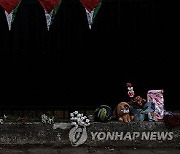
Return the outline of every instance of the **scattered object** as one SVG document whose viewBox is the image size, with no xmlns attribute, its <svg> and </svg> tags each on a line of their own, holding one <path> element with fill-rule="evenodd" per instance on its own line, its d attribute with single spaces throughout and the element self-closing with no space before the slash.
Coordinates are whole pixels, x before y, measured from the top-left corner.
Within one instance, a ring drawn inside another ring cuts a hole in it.
<svg viewBox="0 0 180 154">
<path fill-rule="evenodd" d="M 7 119 L 9 117 L 4 114 L 3 117 L 0 118 L 0 124 L 4 124 L 4 123 Z"/>
<path fill-rule="evenodd" d="M 149 90 L 147 93 L 147 101 L 149 102 L 153 102 L 155 106 L 155 110 L 154 112 L 157 118 L 157 120 L 162 120 L 164 116 L 164 99 L 163 95 L 164 91 L 162 90 Z"/>
<path fill-rule="evenodd" d="M 145 99 L 140 96 L 136 96 L 133 100 L 132 98 L 132 102 L 133 104 L 139 106 L 137 107 L 141 107 L 146 103 L 146 99 Z"/>
<path fill-rule="evenodd" d="M 42 123 L 46 124 L 44 123 L 47 123 L 48 119 L 48 118 L 44 113 L 42 116 L 41 114 L 41 119 Z"/>
<path fill-rule="evenodd" d="M 130 110 L 130 105 L 126 102 L 120 102 L 114 110 L 113 113 L 113 117 L 116 117 L 117 118 L 119 122 L 123 122 L 127 123 L 132 121 L 134 117 L 135 116 L 131 115 Z"/>
<path fill-rule="evenodd" d="M 147 119 L 149 121 L 157 121 L 157 119 L 154 113 L 155 109 L 154 104 L 153 102 L 147 102 L 146 99 L 145 99 L 140 96 L 136 96 L 136 97 L 132 99 L 132 102 L 130 102 L 131 107 L 132 107 L 131 109 L 134 116 L 134 121 L 139 122 L 141 122 Z"/>
<path fill-rule="evenodd" d="M 54 122 L 54 115 L 53 117 L 49 117 L 45 114 L 43 114 L 42 116 L 41 114 L 41 119 L 42 123 L 47 124 L 45 123 L 53 124 Z"/>
<path fill-rule="evenodd" d="M 6 121 L 8 117 L 8 115 L 7 117 L 4 113 L 3 119 L 4 117 L 4 121 Z"/>
<path fill-rule="evenodd" d="M 19 124 L 25 124 L 27 122 L 27 118 L 25 117 L 20 117 L 16 120 L 19 122 L 21 123 Z"/>
<path fill-rule="evenodd" d="M 131 83 L 126 83 L 126 84 L 128 91 L 128 96 L 131 98 L 133 98 L 135 94 L 134 89 L 133 91 L 133 87 Z"/>
<path fill-rule="evenodd" d="M 54 115 L 51 119 L 50 116 L 47 121 L 47 123 L 52 124 L 54 123 Z"/>
<path fill-rule="evenodd" d="M 0 124 L 3 124 L 4 122 L 4 120 L 2 119 L 0 119 Z"/>
<path fill-rule="evenodd" d="M 99 107 L 95 110 L 94 115 L 95 121 L 103 122 L 107 122 L 107 121 L 111 120 L 112 116 L 112 111 L 111 107 L 110 107 L 106 105 L 100 105 L 100 107 Z"/>
<path fill-rule="evenodd" d="M 89 126 L 90 124 L 90 120 L 86 117 L 88 116 L 85 116 L 77 111 L 75 111 L 71 113 L 70 114 L 71 125 L 74 125 L 76 127 L 81 126 L 85 127 L 83 126 Z"/>
<path fill-rule="evenodd" d="M 168 111 L 164 112 L 163 122 L 164 122 L 167 127 L 172 128 L 179 126 L 180 126 L 180 113 L 166 112 Z"/>
<path fill-rule="evenodd" d="M 135 106 L 137 105 L 132 105 L 132 109 L 131 109 L 134 116 L 134 121 L 136 122 L 138 122 L 147 121 L 145 120 L 150 121 L 157 121 L 157 119 L 154 113 L 154 109 L 153 104 L 152 102 L 145 102 L 141 107 Z"/>
</svg>

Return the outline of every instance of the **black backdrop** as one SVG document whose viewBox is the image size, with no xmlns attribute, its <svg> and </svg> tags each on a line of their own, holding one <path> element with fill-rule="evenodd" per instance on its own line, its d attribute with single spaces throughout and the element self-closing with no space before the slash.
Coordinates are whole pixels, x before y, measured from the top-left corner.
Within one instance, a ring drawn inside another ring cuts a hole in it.
<svg viewBox="0 0 180 154">
<path fill-rule="evenodd" d="M 9 32 L 3 8 L 0 8 L 0 41 L 1 63 L 1 97 L 1 106 L 57 106 L 55 105 L 64 106 L 70 105 L 77 106 L 94 106 L 100 104 L 116 105 L 120 101 L 128 100 L 125 82 L 132 82 L 136 94 L 145 97 L 148 89 L 164 89 L 165 105 L 167 109 L 177 109 L 179 106 L 179 96 L 180 91 L 179 76 L 178 72 L 180 60 L 179 47 L 179 39 L 175 36 L 180 34 L 177 20 L 179 18 L 175 0 L 164 1 L 160 0 L 104 0 L 102 5 L 96 17 L 91 30 L 88 29 L 88 25 L 84 8 L 78 0 L 63 0 L 53 23 L 49 31 L 47 31 L 44 12 L 37 0 L 23 0 L 21 4 L 11 30 Z"/>
</svg>

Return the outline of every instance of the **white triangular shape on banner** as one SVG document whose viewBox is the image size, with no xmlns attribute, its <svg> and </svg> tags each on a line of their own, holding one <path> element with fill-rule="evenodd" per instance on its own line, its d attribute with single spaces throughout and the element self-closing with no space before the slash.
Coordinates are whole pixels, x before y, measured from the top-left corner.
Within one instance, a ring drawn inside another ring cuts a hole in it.
<svg viewBox="0 0 180 154">
<path fill-rule="evenodd" d="M 88 21 L 89 27 L 90 30 L 91 28 L 91 27 L 93 23 L 93 22 L 94 9 L 90 12 L 85 8 Z"/>
<path fill-rule="evenodd" d="M 46 10 L 44 10 L 45 12 L 46 21 L 47 25 L 47 29 L 49 30 L 52 20 L 53 9 L 49 14 Z"/>
<path fill-rule="evenodd" d="M 13 19 L 13 10 L 9 15 L 5 10 L 6 17 L 8 24 L 9 32 L 11 29 L 11 27 Z"/>
</svg>

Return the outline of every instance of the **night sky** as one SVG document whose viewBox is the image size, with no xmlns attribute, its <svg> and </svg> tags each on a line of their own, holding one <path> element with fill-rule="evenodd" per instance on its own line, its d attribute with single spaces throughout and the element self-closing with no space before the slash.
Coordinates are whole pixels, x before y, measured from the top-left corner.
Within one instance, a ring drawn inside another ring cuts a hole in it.
<svg viewBox="0 0 180 154">
<path fill-rule="evenodd" d="M 24 0 L 21 4 L 11 30 L 9 33 L 3 9 L 0 7 L 0 41 L 1 63 L 2 70 L 1 75 L 1 84 L 0 88 L 2 92 L 0 97 L 2 106 L 96 106 L 102 104 L 106 104 L 114 106 L 121 101 L 128 101 L 126 82 L 131 82 L 134 87 L 135 93 L 146 98 L 147 91 L 153 89 L 164 89 L 165 107 L 169 110 L 180 109 L 179 98 L 180 89 L 179 78 L 179 70 L 180 58 L 179 47 L 180 41 L 178 37 L 180 33 L 178 22 L 179 17 L 175 0 L 164 1 L 158 0 L 104 0 L 104 1 L 95 19 L 91 30 L 89 30 L 85 11 L 82 5 L 76 0 L 64 0 L 61 5 L 49 31 L 47 31 L 45 18 L 43 9 L 36 0 Z"/>
</svg>

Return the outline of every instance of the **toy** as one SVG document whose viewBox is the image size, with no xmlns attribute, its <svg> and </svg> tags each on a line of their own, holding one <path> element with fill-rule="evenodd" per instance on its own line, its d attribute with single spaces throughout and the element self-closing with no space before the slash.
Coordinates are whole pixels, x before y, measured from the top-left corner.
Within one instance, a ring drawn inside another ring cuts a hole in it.
<svg viewBox="0 0 180 154">
<path fill-rule="evenodd" d="M 146 117 L 144 116 L 147 116 L 148 121 L 157 121 L 156 117 L 154 113 L 155 108 L 153 103 L 151 102 L 147 102 L 146 99 L 145 99 L 140 96 L 136 96 L 133 100 L 132 98 L 132 102 L 130 102 L 130 104 L 132 107 L 132 112 L 134 116 L 134 121 L 138 122 L 140 121 L 144 121 Z"/>
<path fill-rule="evenodd" d="M 112 117 L 112 111 L 111 107 L 110 107 L 106 105 L 101 105 L 97 108 L 96 109 L 94 113 L 94 115 L 95 121 L 104 122 L 110 121 Z"/>
<path fill-rule="evenodd" d="M 128 96 L 131 98 L 133 98 L 135 94 L 134 89 L 133 91 L 133 87 L 131 83 L 126 83 L 126 84 L 128 91 Z"/>
<path fill-rule="evenodd" d="M 132 98 L 132 103 L 137 105 L 137 106 L 141 107 L 146 103 L 146 99 L 145 99 L 140 96 L 136 96 L 133 100 Z"/>
<path fill-rule="evenodd" d="M 135 116 L 131 115 L 130 110 L 130 105 L 126 102 L 120 102 L 114 110 L 113 115 L 113 116 L 117 118 L 119 122 L 123 122 L 128 123 L 132 121 L 134 117 Z"/>
</svg>

